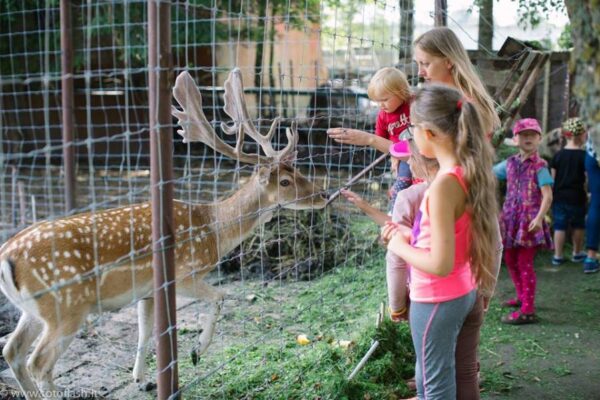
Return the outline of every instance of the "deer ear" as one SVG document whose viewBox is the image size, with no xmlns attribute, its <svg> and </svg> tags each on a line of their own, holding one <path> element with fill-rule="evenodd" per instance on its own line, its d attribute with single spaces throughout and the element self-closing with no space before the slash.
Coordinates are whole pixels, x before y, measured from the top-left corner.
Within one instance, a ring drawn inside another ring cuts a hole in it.
<svg viewBox="0 0 600 400">
<path fill-rule="evenodd" d="M 262 185 L 266 185 L 269 183 L 271 172 L 271 168 L 262 166 L 256 168 L 258 168 L 258 175 L 259 183 Z"/>
<path fill-rule="evenodd" d="M 297 151 L 292 151 L 282 157 L 280 161 L 287 165 L 292 166 L 295 162 L 297 158 Z"/>
</svg>

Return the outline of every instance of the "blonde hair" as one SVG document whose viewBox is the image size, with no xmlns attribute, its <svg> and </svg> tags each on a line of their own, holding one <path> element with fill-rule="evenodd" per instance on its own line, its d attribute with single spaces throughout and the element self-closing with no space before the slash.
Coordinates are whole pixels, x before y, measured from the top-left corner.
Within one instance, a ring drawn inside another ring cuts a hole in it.
<svg viewBox="0 0 600 400">
<path fill-rule="evenodd" d="M 414 47 L 418 47 L 423 51 L 433 56 L 448 59 L 453 66 L 451 72 L 455 85 L 462 94 L 477 105 L 479 115 L 483 125 L 483 134 L 486 135 L 495 131 L 500 125 L 500 121 L 495 109 L 494 102 L 481 81 L 472 64 L 464 47 L 454 32 L 450 29 L 446 27 L 438 27 L 430 30 L 418 37 L 413 43 Z"/>
<path fill-rule="evenodd" d="M 468 189 L 467 198 L 467 207 L 471 216 L 470 261 L 473 274 L 480 290 L 485 293 L 489 292 L 493 289 L 496 279 L 495 272 L 496 250 L 499 239 L 497 227 L 498 203 L 496 197 L 496 179 L 492 171 L 494 155 L 493 148 L 484 133 L 484 126 L 476 108 L 472 103 L 466 101 L 458 90 L 444 85 L 430 84 L 418 90 L 411 106 L 411 121 L 437 133 L 451 137 L 455 153 L 463 170 Z"/>
<path fill-rule="evenodd" d="M 394 95 L 404 102 L 408 101 L 411 95 L 409 84 L 406 75 L 401 71 L 392 67 L 384 67 L 377 71 L 370 80 L 368 87 L 368 95 L 370 99 L 375 100 L 380 99 L 383 93 L 388 93 Z"/>
</svg>

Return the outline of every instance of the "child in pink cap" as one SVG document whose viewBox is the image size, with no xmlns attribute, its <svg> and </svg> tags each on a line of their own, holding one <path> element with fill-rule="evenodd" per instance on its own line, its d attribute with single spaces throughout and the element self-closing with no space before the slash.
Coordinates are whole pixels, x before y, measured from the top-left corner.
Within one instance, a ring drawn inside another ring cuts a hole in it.
<svg viewBox="0 0 600 400">
<path fill-rule="evenodd" d="M 505 301 L 503 306 L 519 308 L 502 318 L 502 322 L 516 325 L 536 322 L 535 305 L 536 275 L 533 262 L 536 252 L 542 248 L 552 248 L 552 242 L 549 228 L 544 219 L 552 203 L 552 188 L 553 180 L 548 169 L 546 161 L 539 156 L 538 149 L 541 139 L 541 129 L 537 120 L 532 118 L 517 120 L 513 128 L 514 139 L 519 149 L 519 153 L 498 164 L 494 168 L 497 178 L 507 180 L 507 189 L 500 222 L 504 247 L 504 259 L 516 290 L 516 298 Z"/>
</svg>

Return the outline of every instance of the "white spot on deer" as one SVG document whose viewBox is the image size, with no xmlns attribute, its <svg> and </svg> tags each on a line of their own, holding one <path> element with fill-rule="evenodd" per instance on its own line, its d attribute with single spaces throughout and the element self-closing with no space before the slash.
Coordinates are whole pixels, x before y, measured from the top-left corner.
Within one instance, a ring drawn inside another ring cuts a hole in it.
<svg viewBox="0 0 600 400">
<path fill-rule="evenodd" d="M 73 251 L 74 254 L 76 258 L 81 258 L 81 254 L 79 250 L 78 251 L 77 249 Z"/>
<path fill-rule="evenodd" d="M 47 257 L 46 256 L 42 256 L 40 260 L 42 261 L 40 262 L 46 262 L 47 261 Z"/>
<path fill-rule="evenodd" d="M 30 240 L 26 242 L 26 245 L 27 249 L 31 249 L 32 248 L 32 244 L 31 240 Z"/>
<path fill-rule="evenodd" d="M 69 251 L 65 251 L 63 254 L 65 258 L 69 258 L 71 257 L 71 253 Z"/>
<path fill-rule="evenodd" d="M 178 229 L 179 231 L 183 231 L 185 229 L 184 225 L 180 224 L 178 227 Z"/>
<path fill-rule="evenodd" d="M 91 242 L 91 238 L 87 237 L 86 236 L 85 241 L 86 243 L 90 244 Z"/>
<path fill-rule="evenodd" d="M 91 260 L 91 255 L 88 253 L 86 253 L 85 257 L 87 260 Z"/>
<path fill-rule="evenodd" d="M 195 242 L 199 243 L 200 241 L 201 243 L 202 237 L 198 236 L 197 236 L 194 238 Z"/>
<path fill-rule="evenodd" d="M 57 249 L 54 253 L 54 257 L 56 258 L 60 256 L 60 253 Z"/>
<path fill-rule="evenodd" d="M 56 276 L 60 275 L 60 270 L 58 269 L 54 269 L 54 275 Z"/>
<path fill-rule="evenodd" d="M 205 249 L 204 250 L 204 254 L 209 254 L 209 249 L 207 248 Z"/>
<path fill-rule="evenodd" d="M 44 281 L 48 281 L 49 279 L 49 277 L 47 273 L 43 273 L 42 278 Z"/>
<path fill-rule="evenodd" d="M 124 229 L 125 233 L 129 234 L 130 232 L 130 231 L 129 227 L 125 227 Z"/>
<path fill-rule="evenodd" d="M 31 257 L 30 260 L 30 262 L 34 263 L 37 262 L 37 258 L 35 257 Z"/>
<path fill-rule="evenodd" d="M 65 237 L 70 239 L 71 238 L 73 237 L 72 233 L 70 230 L 65 232 Z"/>
</svg>

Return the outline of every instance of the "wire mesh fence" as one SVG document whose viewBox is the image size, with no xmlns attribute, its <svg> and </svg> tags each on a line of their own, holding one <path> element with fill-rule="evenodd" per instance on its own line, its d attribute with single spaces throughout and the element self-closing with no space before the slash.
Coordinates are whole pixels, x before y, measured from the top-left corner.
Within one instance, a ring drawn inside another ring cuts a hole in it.
<svg viewBox="0 0 600 400">
<path fill-rule="evenodd" d="M 11 340 L 30 344 L 40 334 L 32 359 L 52 372 L 47 376 L 34 376 L 43 395 L 53 392 L 52 365 L 59 358 L 54 373 L 57 383 L 76 394 L 86 393 L 109 398 L 153 398 L 152 392 L 139 392 L 129 367 L 138 356 L 134 376 L 150 391 L 156 370 L 151 350 L 147 356 L 135 342 L 136 318 L 134 308 L 116 309 L 139 302 L 137 314 L 147 315 L 152 306 L 147 299 L 152 294 L 150 260 L 152 256 L 150 217 L 151 180 L 149 102 L 148 1 L 50 1 L 1 2 L 0 17 L 0 163 L 0 228 L 3 292 L 25 315 Z M 390 13 L 397 15 L 358 33 L 341 27 L 361 12 L 310 0 L 302 2 L 187 1 L 170 3 L 172 78 L 187 70 L 202 97 L 202 110 L 211 129 L 229 146 L 236 147 L 236 137 L 224 134 L 222 122 L 230 126 L 236 122 L 225 110 L 225 82 L 231 70 L 238 67 L 246 88 L 240 97 L 246 104 L 251 124 L 264 135 L 278 116 L 272 140 L 274 151 L 282 151 L 289 141 L 286 131 L 294 127 L 298 137 L 296 171 L 286 167 L 273 173 L 269 197 L 254 196 L 264 203 L 248 208 L 258 180 L 261 169 L 222 154 L 203 143 L 183 143 L 176 130 L 187 127 L 173 118 L 170 128 L 174 144 L 172 181 L 158 184 L 173 186 L 176 268 L 188 268 L 174 279 L 184 296 L 178 299 L 179 354 L 194 361 L 181 376 L 181 395 L 199 398 L 227 398 L 223 386 L 198 391 L 199 385 L 256 346 L 266 342 L 287 346 L 289 324 L 307 324 L 300 315 L 293 321 L 272 321 L 269 327 L 251 322 L 265 317 L 260 305 L 246 299 L 267 285 L 283 291 L 288 281 L 312 281 L 337 266 L 355 266 L 369 256 L 374 241 L 350 226 L 349 210 L 342 202 L 321 210 L 326 190 L 332 192 L 378 155 L 372 149 L 335 144 L 326 136 L 326 129 L 337 126 L 373 131 L 377 109 L 365 94 L 368 77 L 380 65 L 392 64 L 398 52 L 400 10 L 394 5 L 379 3 L 362 11 L 362 16 Z M 204 278 L 233 297 L 225 302 L 223 320 L 234 320 L 223 329 L 217 326 L 210 350 L 197 362 L 217 314 L 199 318 L 215 298 L 196 300 L 213 292 L 201 282 Z M 384 162 L 359 182 L 355 189 L 385 210 L 387 188 L 392 179 Z M 64 79 L 72 80 L 73 142 L 64 142 Z M 72 71 L 64 71 L 65 48 L 61 44 L 61 34 L 70 36 Z M 61 18 L 61 5 L 70 11 L 71 30 L 65 33 Z M 65 145 L 74 153 L 74 171 L 65 171 Z M 34 386 L 18 371 L 21 389 L 30 396 Z M 240 148 L 246 153 L 261 152 L 255 138 Z M 26 353 L 9 353 L 9 363 L 21 362 Z M 71 195 L 65 180 L 70 172 L 75 179 Z M 322 307 L 327 291 L 315 300 L 314 308 Z M 249 196 L 243 201 L 225 202 L 242 194 Z M 238 346 L 235 354 L 227 350 L 234 341 Z M 140 358 L 151 364 L 146 374 Z M 75 199 L 71 210 L 67 203 L 69 194 Z M 217 202 L 213 207 L 195 205 Z"/>
</svg>

